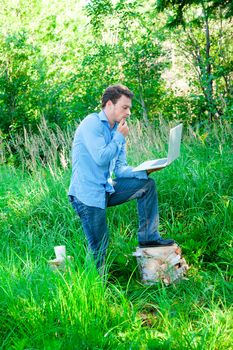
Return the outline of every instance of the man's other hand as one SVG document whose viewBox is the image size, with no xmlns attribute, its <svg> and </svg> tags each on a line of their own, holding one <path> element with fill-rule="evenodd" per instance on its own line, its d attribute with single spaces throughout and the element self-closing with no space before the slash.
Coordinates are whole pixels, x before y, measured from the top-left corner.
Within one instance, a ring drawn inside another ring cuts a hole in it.
<svg viewBox="0 0 233 350">
<path fill-rule="evenodd" d="M 124 137 L 127 137 L 129 133 L 129 130 L 126 120 L 123 118 L 120 122 L 118 126 L 117 131 L 121 133 Z"/>
</svg>

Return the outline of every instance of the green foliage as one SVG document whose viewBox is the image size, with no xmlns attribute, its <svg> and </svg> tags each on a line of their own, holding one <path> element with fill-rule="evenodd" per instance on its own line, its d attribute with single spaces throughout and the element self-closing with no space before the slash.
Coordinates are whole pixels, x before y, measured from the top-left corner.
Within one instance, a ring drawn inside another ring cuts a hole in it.
<svg viewBox="0 0 233 350">
<path fill-rule="evenodd" d="M 231 103 L 227 100 L 232 100 L 232 90 L 229 86 L 229 79 L 231 82 L 229 67 L 232 59 L 229 56 L 229 41 L 233 34 L 228 32 L 228 30 L 223 29 L 223 20 L 232 16 L 232 2 L 227 0 L 220 3 L 218 0 L 204 1 L 174 1 L 157 0 L 157 10 L 163 12 L 169 9 L 167 20 L 167 26 L 174 29 L 182 25 L 182 30 L 177 30 L 177 44 L 184 54 L 187 59 L 192 62 L 196 72 L 200 88 L 204 98 L 204 107 L 208 114 L 210 123 L 214 119 L 219 118 L 228 113 L 228 108 Z M 227 27 L 229 22 L 225 21 Z"/>
<path fill-rule="evenodd" d="M 233 6 L 231 0 L 204 0 L 206 1 L 198 0 L 182 0 L 184 1 L 176 0 L 157 0 L 157 7 L 158 11 L 163 11 L 166 9 L 172 10 L 172 15 L 169 19 L 169 24 L 173 27 L 181 24 L 181 25 L 185 26 L 187 22 L 185 18 L 185 13 L 191 6 L 197 7 L 197 6 L 205 8 L 208 16 L 214 15 L 219 12 L 225 15 L 226 18 L 230 18 L 233 14 Z"/>
<path fill-rule="evenodd" d="M 159 10 L 164 10 L 163 14 L 159 14 L 153 2 L 134 0 L 127 1 L 93 0 L 86 4 L 82 1 L 70 0 L 69 5 L 59 0 L 50 1 L 45 7 L 43 2 L 23 0 L 19 2 L 4 1 L 0 14 L 0 22 L 2 29 L 0 40 L 0 120 L 1 136 L 7 138 L 18 130 L 23 134 L 23 128 L 37 132 L 36 126 L 44 117 L 52 129 L 57 125 L 64 129 L 75 121 L 80 121 L 87 113 L 100 109 L 100 97 L 107 86 L 114 83 L 122 83 L 130 87 L 135 92 L 132 119 L 142 119 L 146 125 L 157 123 L 162 118 L 166 120 L 179 119 L 187 123 L 208 123 L 209 118 L 218 118 L 220 122 L 232 121 L 232 54 L 231 26 L 226 19 L 226 12 L 217 8 L 218 1 L 204 2 L 206 12 L 200 12 L 201 7 L 199 2 L 173 2 L 160 1 Z M 175 78 L 175 87 L 171 88 L 166 80 L 166 73 L 174 70 L 174 55 L 180 55 L 181 63 L 177 65 L 176 70 L 186 63 L 183 77 L 189 85 L 188 91 L 179 91 L 176 86 L 177 72 Z M 176 12 L 176 6 L 182 7 L 182 16 L 186 23 L 185 31 L 165 28 L 166 20 Z M 204 14 L 208 16 L 210 35 L 210 54 L 206 56 L 205 18 Z M 220 7 L 228 8 L 229 2 L 223 1 Z"/>
<path fill-rule="evenodd" d="M 0 126 L 3 132 L 7 132 L 10 128 L 14 130 L 28 124 L 35 125 L 40 120 L 40 104 L 44 102 L 42 91 L 44 86 L 45 74 L 45 66 L 43 58 L 40 54 L 39 49 L 30 43 L 25 32 L 18 32 L 20 33 L 10 34 L 5 37 L 1 36 L 0 51 L 0 104 L 1 122 Z"/>
</svg>

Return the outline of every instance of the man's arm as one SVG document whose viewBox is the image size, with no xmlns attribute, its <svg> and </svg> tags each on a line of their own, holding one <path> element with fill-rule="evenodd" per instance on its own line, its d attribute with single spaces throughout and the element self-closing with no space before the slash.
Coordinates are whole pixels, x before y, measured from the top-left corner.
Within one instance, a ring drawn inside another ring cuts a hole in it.
<svg viewBox="0 0 233 350">
<path fill-rule="evenodd" d="M 133 167 L 127 165 L 126 153 L 125 144 L 123 144 L 121 148 L 121 150 L 116 161 L 114 172 L 116 177 L 128 177 L 142 179 L 147 179 L 148 177 L 146 171 L 143 171 L 133 172 Z"/>
<path fill-rule="evenodd" d="M 123 134 L 117 130 L 113 138 L 109 144 L 106 144 L 103 127 L 102 123 L 96 118 L 94 117 L 84 120 L 82 126 L 82 138 L 86 148 L 96 163 L 96 164 L 100 166 L 107 165 L 116 155 L 118 151 L 121 147 L 125 140 Z"/>
</svg>

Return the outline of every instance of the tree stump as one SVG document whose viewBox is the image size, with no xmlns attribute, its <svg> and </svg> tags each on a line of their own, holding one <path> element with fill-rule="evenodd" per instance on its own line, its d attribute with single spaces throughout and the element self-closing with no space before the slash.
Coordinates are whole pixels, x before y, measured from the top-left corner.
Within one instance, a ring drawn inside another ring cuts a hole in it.
<svg viewBox="0 0 233 350">
<path fill-rule="evenodd" d="M 155 247 L 141 248 L 137 247 L 136 252 L 133 253 L 137 260 L 142 277 L 143 284 L 153 285 L 157 282 L 161 281 L 168 285 L 178 280 L 183 278 L 186 272 L 189 268 L 185 260 L 182 256 L 180 247 L 176 245 L 171 245 L 173 246 Z"/>
</svg>

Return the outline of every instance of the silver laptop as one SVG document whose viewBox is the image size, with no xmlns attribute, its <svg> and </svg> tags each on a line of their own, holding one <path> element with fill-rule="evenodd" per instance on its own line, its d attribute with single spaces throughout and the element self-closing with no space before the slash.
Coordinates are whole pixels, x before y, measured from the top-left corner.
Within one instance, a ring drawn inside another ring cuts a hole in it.
<svg viewBox="0 0 233 350">
<path fill-rule="evenodd" d="M 156 169 L 163 168 L 167 166 L 173 162 L 173 161 L 179 157 L 180 153 L 180 148 L 182 132 L 183 124 L 180 124 L 170 130 L 169 141 L 168 151 L 168 155 L 167 158 L 163 158 L 154 160 L 149 160 L 142 163 L 138 166 L 133 169 L 133 171 L 139 171 L 152 169 Z"/>
</svg>

